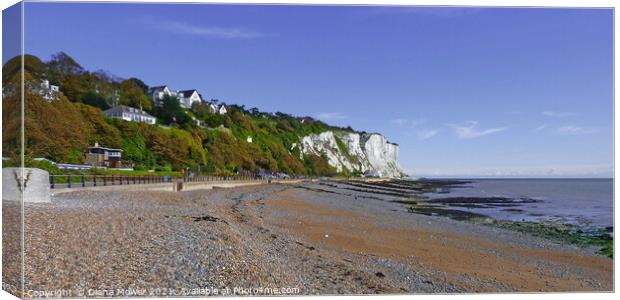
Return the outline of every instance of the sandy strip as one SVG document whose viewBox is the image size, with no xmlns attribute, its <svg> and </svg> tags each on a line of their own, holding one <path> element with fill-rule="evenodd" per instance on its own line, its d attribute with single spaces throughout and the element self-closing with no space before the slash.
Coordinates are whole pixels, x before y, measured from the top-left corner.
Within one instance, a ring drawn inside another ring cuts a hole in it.
<svg viewBox="0 0 620 300">
<path fill-rule="evenodd" d="M 331 249 L 335 252 L 344 252 L 383 257 L 452 274 L 464 275 L 501 284 L 517 291 L 590 291 L 612 289 L 613 262 L 606 258 L 559 251 L 502 244 L 492 240 L 452 233 L 448 231 L 438 231 L 420 230 L 413 228 L 395 228 L 389 219 L 377 214 L 373 215 L 321 205 L 295 196 L 289 191 L 282 191 L 266 202 L 270 208 L 291 211 L 294 215 L 281 218 L 274 223 L 279 226 L 291 228 L 295 234 L 315 244 Z M 484 288 L 449 278 L 450 283 L 462 286 L 465 290 L 476 291 L 494 291 L 494 286 Z M 567 272 L 559 273 L 553 269 L 579 269 L 578 273 Z M 598 282 L 593 285 L 584 283 L 593 279 Z M 551 268 L 541 268 L 540 265 L 551 265 Z"/>
</svg>

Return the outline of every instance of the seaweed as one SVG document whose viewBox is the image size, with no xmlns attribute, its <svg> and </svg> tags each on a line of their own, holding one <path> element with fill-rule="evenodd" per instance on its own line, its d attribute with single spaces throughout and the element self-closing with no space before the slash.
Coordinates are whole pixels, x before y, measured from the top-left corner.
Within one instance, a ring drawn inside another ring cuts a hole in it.
<svg viewBox="0 0 620 300">
<path fill-rule="evenodd" d="M 528 221 L 518 221 L 496 220 L 488 218 L 472 218 L 467 221 L 473 223 L 487 225 L 519 232 L 557 241 L 576 245 L 584 247 L 592 246 L 598 248 L 597 253 L 613 259 L 613 236 L 610 234 L 614 231 L 612 227 L 584 230 L 570 224 L 544 223 L 539 223 Z"/>
<path fill-rule="evenodd" d="M 484 218 L 488 216 L 480 214 L 465 211 L 461 210 L 451 209 L 447 209 L 441 206 L 425 206 L 413 205 L 408 208 L 408 212 L 412 213 L 421 214 L 429 216 L 441 216 L 448 217 L 452 219 L 462 221 L 466 221 L 473 218 Z"/>
</svg>

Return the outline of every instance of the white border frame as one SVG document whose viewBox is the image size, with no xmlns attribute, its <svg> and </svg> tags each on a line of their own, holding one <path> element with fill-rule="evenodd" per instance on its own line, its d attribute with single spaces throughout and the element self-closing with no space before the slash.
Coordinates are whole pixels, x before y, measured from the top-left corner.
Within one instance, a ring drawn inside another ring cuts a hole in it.
<svg viewBox="0 0 620 300">
<path fill-rule="evenodd" d="M 143 1 L 135 0 L 115 1 L 79 0 L 48 1 L 26 0 L 24 2 L 86 2 L 103 3 L 107 2 L 162 3 L 209 4 L 282 4 L 305 5 L 407 5 L 430 6 L 481 6 L 504 7 L 553 7 L 574 8 L 588 7 L 593 8 L 597 7 L 614 9 L 614 88 L 613 93 L 614 97 L 614 226 L 619 209 L 615 202 L 619 195 L 617 178 L 620 173 L 615 167 L 615 158 L 619 151 L 615 143 L 619 134 L 618 125 L 615 121 L 615 116 L 619 115 L 619 108 L 615 104 L 615 88 L 619 83 L 616 74 L 618 64 L 616 59 L 618 52 L 616 45 L 618 29 L 618 25 L 615 21 L 615 14 L 616 2 L 609 0 L 555 0 L 452 0 L 433 1 L 429 0 L 386 0 L 382 1 L 378 0 L 287 0 L 279 1 L 249 0 L 215 0 L 207 1 L 157 0 Z M 374 296 L 373 299 L 402 299 L 412 297 L 420 299 L 494 299 L 498 298 L 505 299 L 520 299 L 525 296 L 529 299 L 581 299 L 585 298 L 594 299 L 615 299 L 615 293 L 522 293 L 518 294 L 472 294 L 438 295 L 398 295 Z M 614 259 L 614 291 L 617 286 L 618 259 Z M 0 4 L 2 10 L 20 1 L 10 0 Z M 3 299 L 14 296 L 4 291 L 0 291 L 0 297 Z M 342 296 L 321 296 L 321 299 L 332 300 Z M 300 296 L 293 299 L 302 299 L 317 298 L 311 296 Z M 366 296 L 345 296 L 354 299 L 359 299 Z M 283 297 L 261 297 L 269 299 L 283 299 Z M 618 242 L 615 238 L 614 249 L 618 250 Z M 23 31 L 22 33 L 22 53 L 23 49 Z M 188 299 L 186 298 L 166 298 L 170 299 Z M 157 298 L 138 298 L 142 299 L 159 299 Z M 22 7 L 22 23 L 23 21 L 23 5 Z"/>
</svg>

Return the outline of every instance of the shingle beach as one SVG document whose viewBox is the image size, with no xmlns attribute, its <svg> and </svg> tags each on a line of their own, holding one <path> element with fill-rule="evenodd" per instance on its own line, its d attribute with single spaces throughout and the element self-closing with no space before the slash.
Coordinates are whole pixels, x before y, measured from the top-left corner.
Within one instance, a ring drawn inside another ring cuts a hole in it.
<svg viewBox="0 0 620 300">
<path fill-rule="evenodd" d="M 184 296 L 264 294 L 345 294 L 576 291 L 609 291 L 613 289 L 613 260 L 596 254 L 594 250 L 560 243 L 502 229 L 466 223 L 439 217 L 411 214 L 386 188 L 379 193 L 318 182 L 306 182 L 183 192 L 127 191 L 78 191 L 54 195 L 50 204 L 25 204 L 25 297 L 54 296 L 51 291 L 70 293 L 70 297 Z M 7 234 L 16 228 L 5 226 L 4 252 L 6 285 L 18 286 L 19 266 L 5 263 L 19 261 L 19 242 Z M 3 217 L 7 220 L 18 220 L 19 204 L 3 200 Z"/>
</svg>

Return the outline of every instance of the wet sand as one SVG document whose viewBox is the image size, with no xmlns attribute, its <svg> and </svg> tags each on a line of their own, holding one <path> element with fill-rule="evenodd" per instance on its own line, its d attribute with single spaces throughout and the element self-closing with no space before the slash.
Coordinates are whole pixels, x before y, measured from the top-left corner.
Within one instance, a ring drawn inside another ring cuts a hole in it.
<svg viewBox="0 0 620 300">
<path fill-rule="evenodd" d="M 27 204 L 25 208 L 25 290 L 35 297 L 37 292 L 64 288 L 77 296 L 127 296 L 127 290 L 146 296 L 198 296 L 206 294 L 295 294 L 441 293 L 480 292 L 613 291 L 613 261 L 595 253 L 595 249 L 581 248 L 506 230 L 435 217 L 408 213 L 405 205 L 396 202 L 400 196 L 347 189 L 338 184 L 319 182 L 292 185 L 277 184 L 240 188 L 182 192 L 80 191 L 54 196 L 51 204 Z M 3 257 L 10 259 L 20 244 L 5 233 Z M 3 218 L 15 221 L 20 206 L 3 200 Z M 20 271 L 13 266 L 4 265 L 3 274 L 15 277 Z M 19 282 L 8 278 L 7 283 L 17 286 Z"/>
</svg>

